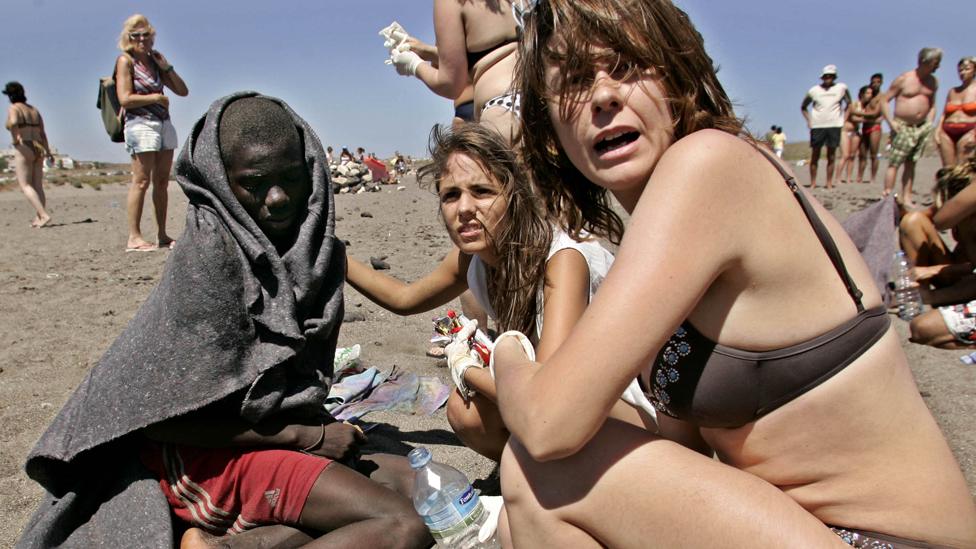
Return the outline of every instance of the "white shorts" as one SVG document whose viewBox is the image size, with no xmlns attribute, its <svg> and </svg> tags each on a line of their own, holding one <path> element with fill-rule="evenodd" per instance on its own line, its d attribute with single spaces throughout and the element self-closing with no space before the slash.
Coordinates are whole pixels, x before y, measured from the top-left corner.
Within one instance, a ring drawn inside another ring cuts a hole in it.
<svg viewBox="0 0 976 549">
<path fill-rule="evenodd" d="M 947 328 L 957 341 L 966 344 L 972 344 L 976 343 L 976 301 L 971 301 L 965 304 L 961 304 L 939 307 L 938 309 L 942 316 Z"/>
<path fill-rule="evenodd" d="M 175 129 L 170 120 L 160 121 L 141 117 L 126 120 L 124 130 L 124 136 L 126 148 L 130 155 L 149 152 L 156 152 L 164 150 L 172 150 L 177 147 L 178 141 Z"/>
</svg>

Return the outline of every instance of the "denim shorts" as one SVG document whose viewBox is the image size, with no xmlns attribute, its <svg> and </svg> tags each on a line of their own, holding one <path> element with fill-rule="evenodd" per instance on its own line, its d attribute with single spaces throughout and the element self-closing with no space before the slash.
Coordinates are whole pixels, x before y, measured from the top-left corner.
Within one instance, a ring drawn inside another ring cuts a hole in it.
<svg viewBox="0 0 976 549">
<path fill-rule="evenodd" d="M 130 155 L 134 154 L 175 149 L 178 144 L 177 135 L 174 127 L 169 119 L 162 121 L 140 117 L 125 120 L 124 134 L 126 149 Z"/>
</svg>

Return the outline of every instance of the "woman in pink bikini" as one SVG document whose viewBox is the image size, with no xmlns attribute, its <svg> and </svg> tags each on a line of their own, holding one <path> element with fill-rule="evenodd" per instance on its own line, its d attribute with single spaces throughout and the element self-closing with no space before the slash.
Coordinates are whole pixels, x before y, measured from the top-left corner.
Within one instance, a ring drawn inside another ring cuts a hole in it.
<svg viewBox="0 0 976 549">
<path fill-rule="evenodd" d="M 939 148 L 943 166 L 948 167 L 964 161 L 972 155 L 976 149 L 976 99 L 976 57 L 970 56 L 961 59 L 956 67 L 962 84 L 949 90 L 943 114 L 935 138 Z"/>
</svg>

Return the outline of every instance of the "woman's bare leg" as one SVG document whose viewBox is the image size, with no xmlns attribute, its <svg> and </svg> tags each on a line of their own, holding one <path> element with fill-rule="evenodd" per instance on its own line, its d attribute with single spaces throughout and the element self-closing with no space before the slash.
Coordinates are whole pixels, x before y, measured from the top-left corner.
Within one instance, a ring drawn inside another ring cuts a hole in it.
<svg viewBox="0 0 976 549">
<path fill-rule="evenodd" d="M 43 227 L 50 221 L 50 217 L 46 211 L 46 196 L 43 186 L 44 168 L 44 160 L 42 156 L 35 154 L 35 158 L 31 175 L 31 185 L 38 197 L 40 203 L 45 211 L 45 215 L 38 215 L 38 227 Z"/>
<path fill-rule="evenodd" d="M 514 438 L 507 446 L 501 462 L 502 491 L 505 498 L 509 531 L 501 533 L 502 539 L 509 534 L 516 547 L 721 547 L 844 547 L 843 543 L 822 523 L 776 487 L 752 475 L 712 460 L 670 441 L 652 436 L 645 430 L 614 420 L 608 420 L 594 438 L 574 456 L 542 463 L 535 462 Z"/>
<path fill-rule="evenodd" d="M 841 183 L 846 183 L 849 179 L 847 175 L 849 171 L 850 155 L 850 149 L 851 145 L 849 133 L 846 129 L 842 129 L 841 135 L 840 150 L 841 162 L 837 172 L 839 181 Z"/>
<path fill-rule="evenodd" d="M 857 181 L 859 183 L 865 183 L 864 176 L 868 163 L 867 157 L 866 142 L 862 142 L 861 148 L 860 148 L 858 156 Z"/>
<path fill-rule="evenodd" d="M 165 150 L 157 152 L 152 172 L 152 197 L 157 227 L 157 242 L 160 247 L 168 246 L 174 241 L 166 234 L 166 228 L 168 201 L 168 184 L 174 152 L 173 150 Z"/>
<path fill-rule="evenodd" d="M 141 248 L 151 246 L 144 238 L 141 232 L 141 218 L 146 191 L 150 187 L 152 171 L 156 161 L 157 152 L 136 153 L 132 157 L 132 178 L 127 197 L 127 211 L 128 233 L 127 248 Z"/>
<path fill-rule="evenodd" d="M 899 237 L 901 248 L 915 266 L 926 266 L 946 264 L 952 262 L 949 252 L 930 218 L 921 212 L 913 211 L 905 214 L 899 224 Z"/>
<path fill-rule="evenodd" d="M 855 164 L 855 159 L 857 156 L 860 149 L 860 142 L 861 142 L 859 134 L 855 134 L 849 138 L 848 153 L 848 160 L 846 178 L 849 183 L 854 181 L 853 177 Z"/>
<path fill-rule="evenodd" d="M 21 190 L 35 211 L 35 216 L 31 222 L 32 227 L 40 227 L 50 222 L 50 216 L 46 210 L 46 201 L 43 189 L 39 182 L 43 179 L 43 159 L 30 147 L 22 145 L 15 146 L 14 165 L 16 177 Z"/>
<path fill-rule="evenodd" d="M 478 453 L 495 461 L 499 461 L 504 447 L 509 437 L 509 432 L 505 427 L 497 405 L 482 395 L 475 395 L 466 403 L 459 392 L 455 390 L 450 396 L 447 403 L 446 410 L 448 421 L 457 436 L 465 445 Z"/>
<path fill-rule="evenodd" d="M 919 344 L 945 349 L 957 349 L 972 348 L 972 346 L 964 344 L 958 341 L 949 330 L 944 321 L 942 315 L 938 309 L 934 308 L 914 318 L 910 323 L 910 341 Z"/>
<path fill-rule="evenodd" d="M 936 129 L 938 140 L 938 146 L 943 168 L 944 167 L 955 165 L 957 160 L 956 153 L 956 144 L 944 131 L 941 127 Z"/>
</svg>

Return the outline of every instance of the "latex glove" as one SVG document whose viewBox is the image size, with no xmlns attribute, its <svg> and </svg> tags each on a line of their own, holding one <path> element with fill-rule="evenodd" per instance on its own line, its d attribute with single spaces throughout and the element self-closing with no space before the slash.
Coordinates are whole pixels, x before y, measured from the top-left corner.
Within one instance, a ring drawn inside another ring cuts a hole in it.
<svg viewBox="0 0 976 549">
<path fill-rule="evenodd" d="M 503 333 L 496 338 L 494 344 L 494 348 L 490 358 L 489 366 L 489 370 L 493 379 L 495 378 L 494 365 L 496 355 L 495 351 L 504 338 L 513 337 L 520 343 L 527 357 L 531 361 L 535 361 L 536 358 L 533 345 L 525 335 L 518 331 L 512 330 Z"/>
<path fill-rule="evenodd" d="M 476 330 L 478 325 L 477 320 L 469 320 L 463 324 L 461 330 L 455 334 L 453 342 L 445 347 L 445 353 L 454 383 L 458 390 L 466 400 L 475 393 L 468 388 L 464 379 L 465 372 L 471 367 L 483 368 L 484 364 L 478 355 L 470 349 L 469 340 Z"/>
<path fill-rule="evenodd" d="M 480 543 L 484 543 L 493 537 L 497 529 L 500 513 L 503 508 L 503 500 L 502 496 L 480 496 L 480 500 L 483 506 L 488 513 L 488 517 L 480 529 L 478 535 L 478 539 Z"/>
<path fill-rule="evenodd" d="M 423 61 L 417 53 L 410 51 L 408 45 L 404 44 L 391 51 L 389 63 L 394 65 L 399 75 L 406 76 L 415 76 L 418 67 Z"/>
<path fill-rule="evenodd" d="M 645 394 L 638 384 L 637 379 L 633 379 L 621 395 L 621 399 L 636 409 L 642 410 L 653 418 L 656 423 L 657 417 L 656 410 L 647 398 Z"/>
<path fill-rule="evenodd" d="M 379 35 L 385 39 L 384 46 L 391 51 L 405 42 L 410 35 L 405 30 L 398 22 L 394 21 L 390 25 L 379 31 Z"/>
</svg>

